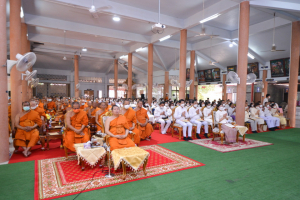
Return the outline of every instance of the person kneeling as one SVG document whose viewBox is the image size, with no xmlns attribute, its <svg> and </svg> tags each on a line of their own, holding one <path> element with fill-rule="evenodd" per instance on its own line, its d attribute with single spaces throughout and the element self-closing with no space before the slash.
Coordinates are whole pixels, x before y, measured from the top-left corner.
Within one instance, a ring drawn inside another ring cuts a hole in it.
<svg viewBox="0 0 300 200">
<path fill-rule="evenodd" d="M 130 128 L 127 122 L 126 116 L 120 115 L 120 109 L 118 106 L 114 105 L 113 107 L 112 105 L 112 112 L 113 116 L 110 117 L 106 120 L 105 125 L 105 133 L 109 135 L 109 141 L 110 151 L 112 151 L 115 149 L 119 149 L 127 147 L 135 147 L 135 143 L 128 137 L 129 129 Z"/>
<path fill-rule="evenodd" d="M 30 106 L 29 102 L 26 101 L 22 104 L 23 108 L 23 112 L 20 113 L 16 115 L 15 122 L 17 129 L 15 137 L 15 144 L 16 146 L 20 146 L 24 149 L 23 153 L 25 157 L 27 157 L 31 154 L 30 149 L 38 142 L 39 138 L 39 132 L 36 127 L 40 127 L 42 125 L 42 121 L 39 115 L 39 113 L 33 110 L 30 110 Z"/>
</svg>

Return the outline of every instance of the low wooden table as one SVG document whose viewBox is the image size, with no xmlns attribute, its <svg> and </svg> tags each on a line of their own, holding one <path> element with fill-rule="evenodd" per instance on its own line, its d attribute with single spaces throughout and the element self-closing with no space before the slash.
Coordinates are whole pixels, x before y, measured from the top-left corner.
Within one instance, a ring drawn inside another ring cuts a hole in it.
<svg viewBox="0 0 300 200">
<path fill-rule="evenodd" d="M 47 143 L 47 150 L 49 150 L 49 141 L 52 139 L 61 139 L 61 143 L 60 148 L 63 148 L 63 136 L 61 132 L 61 130 L 62 126 L 56 127 L 58 126 L 54 126 L 50 128 L 47 127 L 46 129 L 47 129 L 46 135 Z"/>
</svg>

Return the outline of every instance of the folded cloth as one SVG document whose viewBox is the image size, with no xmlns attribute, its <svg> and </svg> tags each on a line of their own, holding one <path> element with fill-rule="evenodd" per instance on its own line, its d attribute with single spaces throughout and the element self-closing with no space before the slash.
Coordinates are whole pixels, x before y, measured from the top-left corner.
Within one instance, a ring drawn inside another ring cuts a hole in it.
<svg viewBox="0 0 300 200">
<path fill-rule="evenodd" d="M 244 126 L 235 126 L 236 130 L 237 129 L 241 136 L 245 136 L 244 135 L 248 130 L 248 128 Z"/>
<path fill-rule="evenodd" d="M 124 161 L 128 167 L 129 166 L 133 171 L 137 171 L 142 164 L 147 160 L 150 155 L 150 153 L 138 147 L 129 147 L 131 148 L 127 148 L 117 149 L 113 150 L 111 154 L 112 155 L 112 159 L 114 163 L 114 168 L 116 171 L 122 161 Z"/>
<path fill-rule="evenodd" d="M 104 148 L 102 147 L 93 148 L 89 149 L 84 149 L 84 147 L 82 146 L 80 146 L 84 144 L 79 145 L 76 148 L 74 144 L 74 148 L 75 147 L 78 158 L 78 165 L 79 163 L 80 158 L 88 163 L 91 167 L 95 166 L 98 162 L 100 160 L 106 155 L 106 152 Z"/>
</svg>

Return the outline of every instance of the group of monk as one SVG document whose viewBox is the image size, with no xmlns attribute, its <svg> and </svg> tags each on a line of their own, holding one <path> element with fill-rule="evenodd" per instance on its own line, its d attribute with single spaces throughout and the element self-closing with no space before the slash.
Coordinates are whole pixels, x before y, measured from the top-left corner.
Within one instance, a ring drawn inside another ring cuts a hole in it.
<svg viewBox="0 0 300 200">
<path fill-rule="evenodd" d="M 122 106 L 113 102 L 106 101 L 63 98 L 46 97 L 42 99 L 33 98 L 28 102 L 23 102 L 22 107 L 22 112 L 16 115 L 15 119 L 12 125 L 14 131 L 15 130 L 14 146 L 19 147 L 23 148 L 23 156 L 28 157 L 31 153 L 31 148 L 39 142 L 39 131 L 44 130 L 48 117 L 57 117 L 58 113 L 63 113 L 62 118 L 64 122 L 66 130 L 63 139 L 63 145 L 72 151 L 75 151 L 74 144 L 79 143 L 86 143 L 91 139 L 87 126 L 93 117 L 97 127 L 97 132 L 105 133 L 110 136 L 108 141 L 109 141 L 110 150 L 127 147 L 139 146 L 141 140 L 149 140 L 153 131 L 153 127 L 149 122 L 149 118 L 147 112 L 143 107 L 143 101 L 138 101 L 135 109 L 131 108 L 129 100 L 124 100 Z M 109 116 L 105 123 L 103 121 L 101 117 L 105 115 Z"/>
</svg>

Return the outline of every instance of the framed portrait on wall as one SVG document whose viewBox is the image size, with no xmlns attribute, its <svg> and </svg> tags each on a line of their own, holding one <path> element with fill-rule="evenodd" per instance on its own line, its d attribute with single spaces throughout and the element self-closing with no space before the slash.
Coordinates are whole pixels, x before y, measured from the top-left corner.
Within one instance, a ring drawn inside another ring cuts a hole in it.
<svg viewBox="0 0 300 200">
<path fill-rule="evenodd" d="M 227 72 L 232 71 L 237 72 L 237 66 L 235 65 L 233 66 L 228 66 L 227 68 Z"/>
<path fill-rule="evenodd" d="M 190 79 L 190 68 L 187 68 L 186 71 L 186 81 L 189 81 Z"/>
<path fill-rule="evenodd" d="M 205 71 L 205 81 L 208 82 L 212 82 L 213 80 L 212 70 L 210 69 L 206 70 Z"/>
<path fill-rule="evenodd" d="M 220 81 L 220 69 L 218 68 L 214 68 L 213 70 L 212 68 L 213 80 L 214 81 Z"/>
<path fill-rule="evenodd" d="M 254 63 L 248 63 L 247 70 L 247 74 L 252 73 L 254 73 L 258 79 L 259 77 L 259 68 L 258 64 L 259 66 L 258 62 Z"/>
<path fill-rule="evenodd" d="M 198 71 L 198 83 L 205 82 L 205 77 L 204 70 L 200 70 L 202 71 Z"/>
<path fill-rule="evenodd" d="M 271 60 L 270 62 L 271 72 L 271 76 L 274 77 L 280 77 L 285 76 L 284 70 L 285 71 L 284 67 L 285 63 L 284 59 L 278 59 L 276 60 Z"/>
<path fill-rule="evenodd" d="M 284 66 L 285 72 L 285 76 L 289 76 L 290 61 L 290 58 L 286 58 L 284 61 L 284 64 L 285 68 Z"/>
</svg>

